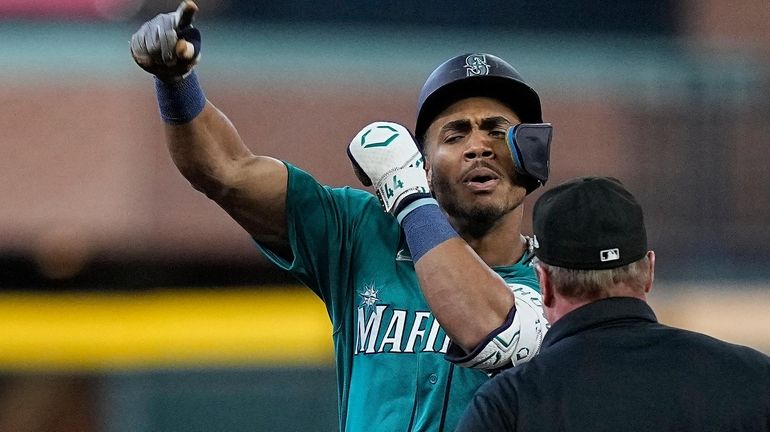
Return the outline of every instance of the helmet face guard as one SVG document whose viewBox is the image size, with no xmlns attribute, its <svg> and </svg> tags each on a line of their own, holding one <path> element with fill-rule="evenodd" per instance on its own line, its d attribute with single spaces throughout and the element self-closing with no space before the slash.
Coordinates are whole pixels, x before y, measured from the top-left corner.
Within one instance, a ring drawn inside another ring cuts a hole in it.
<svg viewBox="0 0 770 432">
<path fill-rule="evenodd" d="M 512 127 L 507 131 L 506 138 L 513 159 L 516 172 L 529 180 L 526 186 L 528 194 L 536 188 L 545 184 L 549 177 L 550 155 L 550 145 L 552 137 L 552 127 L 550 123 L 531 124 L 523 123 Z"/>
</svg>

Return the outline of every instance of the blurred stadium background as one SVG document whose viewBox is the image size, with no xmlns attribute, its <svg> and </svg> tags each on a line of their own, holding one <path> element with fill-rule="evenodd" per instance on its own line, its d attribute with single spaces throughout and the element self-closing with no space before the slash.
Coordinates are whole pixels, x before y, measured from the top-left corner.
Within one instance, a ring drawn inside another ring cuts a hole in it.
<svg viewBox="0 0 770 432">
<path fill-rule="evenodd" d="M 143 21 L 176 8 L 177 1 L 107 0 L 0 0 L 0 129 L 2 136 L 0 230 L 0 432 L 276 431 L 336 430 L 336 400 L 330 329 L 321 302 L 259 256 L 248 237 L 222 211 L 188 186 L 167 157 L 150 77 L 132 64 L 127 40 Z M 663 322 L 697 330 L 770 353 L 770 121 L 770 4 L 765 0 L 653 0 L 474 1 L 402 0 L 349 2 L 201 0 L 197 24 L 204 36 L 200 76 L 208 97 L 227 113 L 254 151 L 290 161 L 331 185 L 358 185 L 343 150 L 363 124 L 384 118 L 413 125 L 417 92 L 428 73 L 445 58 L 467 51 L 488 51 L 509 60 L 542 95 L 545 119 L 555 124 L 551 185 L 576 175 L 611 175 L 622 179 L 646 208 L 651 245 L 658 253 L 658 278 L 652 302 Z"/>
</svg>

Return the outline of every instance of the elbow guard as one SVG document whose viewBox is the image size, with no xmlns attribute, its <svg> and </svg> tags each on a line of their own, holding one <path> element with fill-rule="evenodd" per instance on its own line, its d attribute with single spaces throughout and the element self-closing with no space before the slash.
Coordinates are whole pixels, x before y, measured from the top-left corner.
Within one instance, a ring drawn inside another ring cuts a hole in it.
<svg viewBox="0 0 770 432">
<path fill-rule="evenodd" d="M 470 353 L 458 356 L 459 347 L 451 345 L 446 359 L 462 366 L 491 372 L 526 362 L 532 359 L 539 351 L 545 334 L 549 326 L 542 309 L 542 297 L 537 291 L 530 287 L 519 284 L 508 284 L 509 288 L 513 291 L 515 298 L 515 309 L 512 309 L 505 323 L 500 327 L 496 329 L 475 349 Z"/>
</svg>

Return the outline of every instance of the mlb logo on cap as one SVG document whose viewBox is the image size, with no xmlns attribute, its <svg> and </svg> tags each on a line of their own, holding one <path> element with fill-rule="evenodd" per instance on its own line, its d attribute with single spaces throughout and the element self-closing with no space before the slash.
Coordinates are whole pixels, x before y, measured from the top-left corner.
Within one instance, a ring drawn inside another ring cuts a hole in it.
<svg viewBox="0 0 770 432">
<path fill-rule="evenodd" d="M 614 248 L 612 249 L 602 250 L 600 253 L 600 258 L 601 262 L 613 261 L 621 259 L 620 258 L 619 250 L 618 248 Z"/>
</svg>

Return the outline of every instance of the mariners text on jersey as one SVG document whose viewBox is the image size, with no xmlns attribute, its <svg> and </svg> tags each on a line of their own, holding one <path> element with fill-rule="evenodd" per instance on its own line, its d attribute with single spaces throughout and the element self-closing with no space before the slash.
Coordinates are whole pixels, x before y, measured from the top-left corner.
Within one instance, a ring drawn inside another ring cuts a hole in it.
<svg viewBox="0 0 770 432">
<path fill-rule="evenodd" d="M 413 312 L 391 308 L 385 305 L 362 305 L 357 308 L 357 330 L 353 354 L 398 353 L 433 352 L 446 353 L 450 340 L 440 327 L 438 322 L 429 311 L 419 311 Z"/>
</svg>

